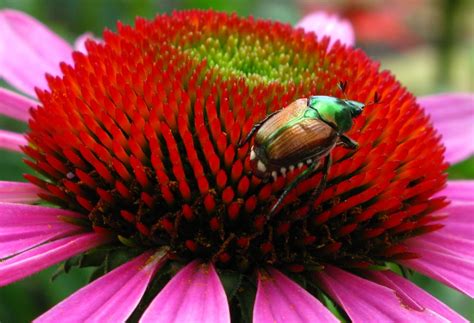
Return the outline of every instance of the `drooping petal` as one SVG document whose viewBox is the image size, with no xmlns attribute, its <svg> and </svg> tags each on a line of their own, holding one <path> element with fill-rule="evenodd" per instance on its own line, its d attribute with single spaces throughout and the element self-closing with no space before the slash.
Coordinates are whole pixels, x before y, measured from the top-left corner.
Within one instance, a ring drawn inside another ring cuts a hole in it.
<svg viewBox="0 0 474 323">
<path fill-rule="evenodd" d="M 419 98 L 418 103 L 425 108 L 431 119 L 436 129 L 442 134 L 444 143 L 446 147 L 446 151 L 445 155 L 448 162 L 455 163 L 460 161 L 474 154 L 474 94 L 466 93 L 452 93 L 448 94 L 440 94 Z"/>
<path fill-rule="evenodd" d="M 23 182 L 0 181 L 0 202 L 17 203 L 33 203 L 39 200 L 38 193 L 43 192 L 40 188 L 32 184 Z"/>
<path fill-rule="evenodd" d="M 447 182 L 447 187 L 436 195 L 443 196 L 447 196 L 449 200 L 457 202 L 461 201 L 466 202 L 474 202 L 474 180 L 452 180 Z"/>
<path fill-rule="evenodd" d="M 353 322 L 428 322 L 447 321 L 446 319 L 429 309 L 417 307 L 412 304 L 403 301 L 394 290 L 367 280 L 342 270 L 333 266 L 327 266 L 325 270 L 316 274 L 316 276 L 325 292 L 344 309 Z"/>
<path fill-rule="evenodd" d="M 468 295 L 474 298 L 474 258 L 452 253 L 452 252 L 438 248 L 434 249 L 414 243 L 409 244 L 409 251 L 420 255 L 420 258 L 404 260 L 399 261 L 401 264 L 439 281 Z M 411 239 L 415 242 L 417 240 Z"/>
<path fill-rule="evenodd" d="M 0 87 L 0 115 L 4 115 L 18 120 L 26 122 L 29 118 L 29 108 L 37 106 L 38 103 L 35 101 L 13 92 L 6 89 Z"/>
<path fill-rule="evenodd" d="M 338 39 L 343 44 L 350 46 L 355 45 L 355 34 L 351 23 L 347 19 L 342 19 L 336 15 L 325 13 L 327 12 L 315 12 L 306 16 L 295 25 L 301 28 L 308 32 L 314 32 L 319 37 L 327 36 L 330 37 L 330 48 Z"/>
<path fill-rule="evenodd" d="M 14 151 L 21 152 L 21 146 L 27 145 L 27 141 L 24 136 L 24 135 L 8 131 L 2 130 L 0 130 L 0 149 L 4 149 Z"/>
<path fill-rule="evenodd" d="M 34 321 L 38 323 L 57 322 L 61 322 L 67 317 L 69 322 L 125 322 L 134 310 L 140 301 L 151 279 L 155 273 L 163 263 L 164 259 L 163 255 L 155 255 L 151 252 L 147 252 L 124 264 L 107 274 L 84 287 L 42 315 Z"/>
<path fill-rule="evenodd" d="M 0 11 L 0 59 L 0 77 L 4 79 L 9 83 L 25 93 L 35 97 L 34 86 L 45 88 L 47 84 L 44 76 L 45 73 L 56 74 L 60 71 L 59 64 L 62 61 L 71 61 L 71 54 L 72 48 L 62 39 L 51 31 L 45 26 L 33 18 L 21 12 L 8 9 Z"/>
<path fill-rule="evenodd" d="M 3 286 L 26 277 L 44 269 L 54 264 L 81 253 L 110 241 L 110 237 L 106 235 L 93 232 L 94 233 L 84 233 L 56 240 L 42 245 L 0 262 L 0 286 Z"/>
<path fill-rule="evenodd" d="M 230 322 L 230 315 L 228 303 L 224 289 L 212 264 L 204 264 L 194 261 L 182 269 L 164 288 L 155 298 L 146 310 L 139 322 L 164 322 L 168 323 L 175 322 L 196 322 L 221 323 Z"/>
<path fill-rule="evenodd" d="M 468 321 L 458 314 L 446 305 L 432 296 L 428 293 L 413 283 L 406 279 L 390 271 L 375 271 L 366 271 L 366 277 L 379 284 L 394 290 L 404 303 L 405 302 L 416 308 L 418 306 L 429 309 L 447 319 L 451 322 L 466 322 Z"/>
<path fill-rule="evenodd" d="M 259 275 L 257 293 L 253 313 L 253 323 L 281 322 L 292 322 L 296 323 L 313 322 L 338 322 L 337 318 L 322 304 L 313 296 L 297 284 L 275 269 L 269 268 L 268 273 L 260 272 Z"/>
</svg>

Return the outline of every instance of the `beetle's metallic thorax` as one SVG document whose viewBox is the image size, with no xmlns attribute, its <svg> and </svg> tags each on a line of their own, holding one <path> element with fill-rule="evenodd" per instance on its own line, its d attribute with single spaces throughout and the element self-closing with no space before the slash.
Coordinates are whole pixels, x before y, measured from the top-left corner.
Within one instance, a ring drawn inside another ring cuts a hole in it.
<svg viewBox="0 0 474 323">
<path fill-rule="evenodd" d="M 363 104 L 355 101 L 341 99 L 329 96 L 310 96 L 308 106 L 319 115 L 320 118 L 337 128 L 339 133 L 344 133 L 350 130 L 353 124 L 353 116 L 354 110 L 360 110 L 359 115 L 362 110 Z"/>
<path fill-rule="evenodd" d="M 320 159 L 328 153 L 335 145 L 338 137 L 337 132 L 328 125 L 322 121 L 313 117 L 309 117 L 307 113 L 309 109 L 306 99 L 299 99 L 280 111 L 265 122 L 257 132 L 251 154 L 251 161 L 253 170 L 256 176 L 261 177 L 266 177 L 275 172 L 285 174 L 286 171 L 299 166 L 300 167 L 306 163 L 311 163 Z"/>
</svg>

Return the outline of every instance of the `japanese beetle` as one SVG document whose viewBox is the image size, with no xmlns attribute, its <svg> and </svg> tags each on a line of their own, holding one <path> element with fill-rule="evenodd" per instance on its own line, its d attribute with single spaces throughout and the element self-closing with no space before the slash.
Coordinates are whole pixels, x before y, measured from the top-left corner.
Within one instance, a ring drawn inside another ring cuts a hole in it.
<svg viewBox="0 0 474 323">
<path fill-rule="evenodd" d="M 244 140 L 239 143 L 240 148 L 255 135 L 254 143 L 250 151 L 250 159 L 253 174 L 258 177 L 267 180 L 273 177 L 275 181 L 279 173 L 284 176 L 289 172 L 306 164 L 308 167 L 295 178 L 285 189 L 269 212 L 268 217 L 272 216 L 288 193 L 302 181 L 309 178 L 316 173 L 322 160 L 325 160 L 322 169 L 322 179 L 310 196 L 310 203 L 317 199 L 326 186 L 327 177 L 331 164 L 331 157 L 330 153 L 336 145 L 341 145 L 349 149 L 356 149 L 359 145 L 345 134 L 352 128 L 354 118 L 361 114 L 365 105 L 359 102 L 328 96 L 312 96 L 307 99 L 298 99 L 285 108 L 276 111 L 268 115 L 261 121 L 255 124 Z M 346 85 L 339 85 L 342 89 Z"/>
</svg>

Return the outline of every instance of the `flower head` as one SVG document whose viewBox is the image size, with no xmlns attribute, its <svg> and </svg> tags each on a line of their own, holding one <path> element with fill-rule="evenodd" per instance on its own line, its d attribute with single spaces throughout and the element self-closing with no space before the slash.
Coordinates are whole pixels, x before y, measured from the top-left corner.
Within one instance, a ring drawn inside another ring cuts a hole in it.
<svg viewBox="0 0 474 323">
<path fill-rule="evenodd" d="M 440 212 L 449 202 L 441 191 L 446 183 L 444 149 L 440 137 L 415 97 L 359 50 L 288 25 L 209 11 L 188 11 L 159 16 L 149 21 L 138 18 L 133 27 L 119 24 L 117 32 L 104 31 L 103 42 L 85 41 L 86 52 L 73 52 L 71 62 L 62 62 L 60 76 L 47 75 L 48 88 L 36 88 L 38 103 L 30 110 L 29 129 L 22 151 L 30 158 L 26 161 L 37 173 L 24 176 L 35 186 L 13 186 L 20 202 L 27 189 L 58 208 L 3 204 L 7 232 L 13 231 L 0 251 L 5 260 L 0 266 L 0 284 L 7 284 L 51 264 L 104 244 L 111 253 L 126 249 L 126 263 L 87 286 L 39 318 L 48 322 L 71 311 L 78 321 L 91 317 L 111 317 L 118 321 L 130 317 L 149 284 L 149 305 L 140 320 L 188 321 L 246 319 L 254 296 L 253 321 L 258 322 L 288 318 L 301 322 L 317 317 L 324 321 L 336 319 L 323 304 L 337 303 L 352 320 L 365 320 L 367 315 L 397 319 L 443 317 L 457 320 L 461 317 L 404 279 L 387 271 L 390 262 L 416 269 L 470 294 L 473 264 L 458 258 L 461 243 L 449 233 L 451 220 Z M 309 166 L 301 165 L 268 183 L 250 174 L 249 144 L 238 149 L 238 142 L 266 115 L 311 94 L 347 98 L 367 105 L 348 134 L 360 144 L 354 151 L 337 146 L 331 152 L 333 161 L 323 193 L 309 206 L 309 196 L 322 178 L 321 172 L 311 176 L 291 191 L 274 217 L 266 216 L 281 192 Z M 359 298 L 355 291 L 362 287 L 383 298 L 390 311 L 378 309 L 370 296 Z M 465 270 L 462 280 L 440 262 L 444 256 L 454 257 Z M 446 254 L 431 242 L 435 234 L 454 246 Z M 303 283 L 306 290 L 285 276 L 282 272 Z M 340 81 L 348 83 L 344 93 L 337 87 Z M 359 310 L 365 306 L 373 306 L 373 314 Z M 100 256 L 102 247 L 89 252 Z M 93 305 L 84 302 L 92 297 Z M 290 310 L 297 306 L 301 313 Z"/>
</svg>

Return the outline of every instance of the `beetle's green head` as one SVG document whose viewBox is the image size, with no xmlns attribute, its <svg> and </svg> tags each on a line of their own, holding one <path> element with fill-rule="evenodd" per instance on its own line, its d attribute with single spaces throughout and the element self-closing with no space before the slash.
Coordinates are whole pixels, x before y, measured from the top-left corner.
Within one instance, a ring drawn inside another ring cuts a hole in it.
<svg viewBox="0 0 474 323">
<path fill-rule="evenodd" d="M 363 112 L 363 108 L 365 107 L 365 104 L 362 103 L 357 101 L 349 100 L 344 100 L 347 105 L 349 108 L 352 118 L 356 118 L 358 116 Z"/>
<path fill-rule="evenodd" d="M 307 112 L 309 117 L 313 117 L 313 111 L 317 111 L 316 117 L 320 118 L 337 126 L 338 130 L 344 133 L 350 130 L 353 124 L 353 119 L 361 114 L 365 105 L 357 101 L 341 99 L 329 96 L 311 96 L 308 100 L 308 107 L 311 109 Z"/>
</svg>

